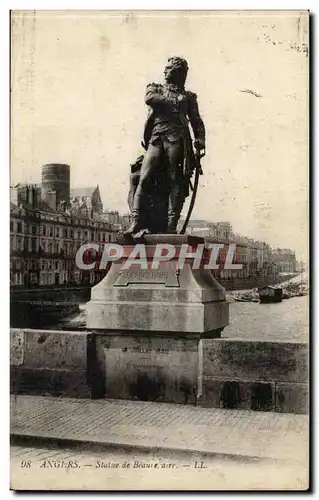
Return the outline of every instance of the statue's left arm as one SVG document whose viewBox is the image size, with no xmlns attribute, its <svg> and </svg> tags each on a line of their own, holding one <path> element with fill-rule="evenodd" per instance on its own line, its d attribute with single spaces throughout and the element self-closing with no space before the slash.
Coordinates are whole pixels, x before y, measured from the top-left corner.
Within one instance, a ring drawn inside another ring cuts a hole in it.
<svg viewBox="0 0 319 500">
<path fill-rule="evenodd" d="M 189 118 L 193 131 L 195 139 L 195 145 L 196 149 L 201 150 L 205 150 L 206 138 L 206 133 L 204 123 L 200 115 L 198 106 L 197 95 L 192 92 L 187 92 L 188 98 L 188 114 Z"/>
</svg>

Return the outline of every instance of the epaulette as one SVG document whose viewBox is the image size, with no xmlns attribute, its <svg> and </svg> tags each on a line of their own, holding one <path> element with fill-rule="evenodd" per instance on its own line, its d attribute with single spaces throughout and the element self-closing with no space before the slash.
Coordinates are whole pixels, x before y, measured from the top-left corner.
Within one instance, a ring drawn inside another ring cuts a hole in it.
<svg viewBox="0 0 319 500">
<path fill-rule="evenodd" d="M 147 84 L 147 87 L 150 87 L 163 88 L 163 85 L 161 84 L 152 82 L 152 83 Z"/>
<path fill-rule="evenodd" d="M 195 100 L 197 99 L 197 94 L 191 91 L 186 91 L 186 94 L 188 98 Z"/>
</svg>

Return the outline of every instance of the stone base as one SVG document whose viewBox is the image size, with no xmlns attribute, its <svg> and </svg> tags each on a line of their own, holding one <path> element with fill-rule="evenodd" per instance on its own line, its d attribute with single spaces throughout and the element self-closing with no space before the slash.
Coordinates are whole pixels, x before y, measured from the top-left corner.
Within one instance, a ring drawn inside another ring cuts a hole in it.
<svg viewBox="0 0 319 500">
<path fill-rule="evenodd" d="M 184 404 L 196 404 L 197 396 L 198 361 L 198 338 L 176 338 L 160 336 L 112 335 L 113 336 L 96 334 L 96 350 L 100 376 L 104 378 L 105 389 L 104 396 L 110 398 L 165 402 Z"/>
<path fill-rule="evenodd" d="M 131 264 L 129 269 L 123 269 L 127 259 L 131 252 L 133 247 L 128 245 L 124 246 L 124 256 L 122 261 L 113 262 L 106 276 L 99 284 L 92 288 L 90 301 L 87 305 L 87 327 L 94 331 L 124 330 L 128 331 L 171 332 L 175 334 L 212 332 L 212 338 L 216 337 L 213 332 L 227 326 L 229 322 L 229 305 L 226 301 L 225 291 L 213 277 L 209 269 L 205 269 L 203 265 L 198 269 L 193 269 L 193 262 L 190 258 L 179 270 L 178 263 L 178 257 L 183 245 L 188 245 L 188 252 L 195 253 L 198 246 L 205 241 L 201 238 L 189 237 L 185 235 L 154 235 L 145 237 L 146 259 L 144 269 L 138 264 Z M 165 242 L 174 246 L 176 258 L 166 262 L 157 262 L 159 268 L 154 270 L 152 266 L 156 244 Z"/>
</svg>

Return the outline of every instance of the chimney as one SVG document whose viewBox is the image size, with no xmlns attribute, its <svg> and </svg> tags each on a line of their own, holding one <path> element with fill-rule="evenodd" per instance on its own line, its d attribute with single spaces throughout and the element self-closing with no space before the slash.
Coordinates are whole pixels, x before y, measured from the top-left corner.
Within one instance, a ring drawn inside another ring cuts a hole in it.
<svg viewBox="0 0 319 500">
<path fill-rule="evenodd" d="M 36 189 L 35 185 L 31 184 L 28 188 L 28 203 L 34 208 L 36 205 Z"/>
<path fill-rule="evenodd" d="M 18 205 L 18 188 L 10 186 L 10 202 L 16 205 Z"/>
</svg>

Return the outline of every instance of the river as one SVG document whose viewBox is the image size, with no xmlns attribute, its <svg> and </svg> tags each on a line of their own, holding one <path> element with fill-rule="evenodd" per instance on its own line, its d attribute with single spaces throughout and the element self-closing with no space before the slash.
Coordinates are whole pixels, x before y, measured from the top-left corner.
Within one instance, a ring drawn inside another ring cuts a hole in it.
<svg viewBox="0 0 319 500">
<path fill-rule="evenodd" d="M 279 303 L 269 304 L 264 304 L 249 302 L 235 302 L 230 304 L 230 324 L 223 330 L 222 337 L 233 338 L 256 339 L 272 341 L 301 342 L 308 342 L 309 318 L 309 296 L 303 296 L 301 297 L 294 297 Z"/>
</svg>

